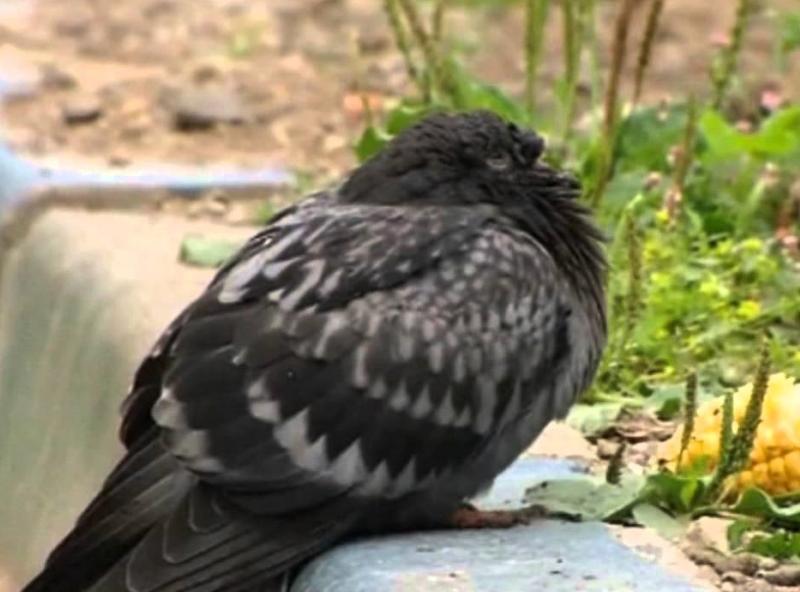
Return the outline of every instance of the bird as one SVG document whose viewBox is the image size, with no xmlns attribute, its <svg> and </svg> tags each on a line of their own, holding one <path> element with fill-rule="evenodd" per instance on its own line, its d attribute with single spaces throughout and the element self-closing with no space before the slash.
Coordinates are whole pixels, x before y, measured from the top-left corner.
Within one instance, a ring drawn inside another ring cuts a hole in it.
<svg viewBox="0 0 800 592">
<path fill-rule="evenodd" d="M 120 438 L 127 451 L 24 592 L 267 592 L 287 589 L 291 572 L 340 541 L 364 534 L 479 524 L 481 513 L 467 502 L 490 487 L 496 476 L 533 442 L 551 420 L 562 418 L 594 378 L 606 339 L 604 236 L 580 198 L 580 182 L 544 161 L 545 142 L 541 136 L 487 111 L 435 112 L 394 137 L 380 152 L 355 169 L 337 186 L 314 193 L 279 212 L 219 269 L 206 289 L 168 326 L 136 371 L 121 413 Z"/>
</svg>

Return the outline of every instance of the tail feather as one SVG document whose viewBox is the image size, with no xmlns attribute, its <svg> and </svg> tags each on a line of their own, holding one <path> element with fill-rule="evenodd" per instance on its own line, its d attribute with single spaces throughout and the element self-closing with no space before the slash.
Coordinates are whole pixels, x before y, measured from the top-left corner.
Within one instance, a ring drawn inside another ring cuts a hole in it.
<svg viewBox="0 0 800 592">
<path fill-rule="evenodd" d="M 332 545 L 351 530 L 355 522 L 354 515 L 327 505 L 289 518 L 259 517 L 242 511 L 210 489 L 200 485 L 192 490 L 170 517 L 157 525 L 120 561 L 89 590 L 93 592 L 253 592 L 257 590 L 279 591 L 284 584 L 286 573 L 298 564 Z M 199 525 L 195 520 L 199 515 L 205 516 Z M 209 513 L 215 514 L 218 520 L 209 520 Z"/>
<path fill-rule="evenodd" d="M 79 518 L 74 528 L 51 554 L 42 573 L 27 585 L 22 592 L 278 592 L 285 589 L 288 571 L 330 546 L 353 529 L 362 511 L 345 495 L 300 512 L 281 516 L 261 516 L 248 511 L 214 488 L 200 483 L 163 450 L 156 437 L 136 444 L 110 475 L 101 491 Z"/>
<path fill-rule="evenodd" d="M 147 532 L 174 508 L 194 481 L 186 472 L 179 468 L 176 461 L 165 452 L 156 438 L 148 438 L 139 442 L 117 466 L 106 481 L 102 489 L 78 519 L 73 529 L 50 554 L 42 572 L 24 588 L 22 592 L 80 592 L 87 589 L 138 543 Z"/>
</svg>

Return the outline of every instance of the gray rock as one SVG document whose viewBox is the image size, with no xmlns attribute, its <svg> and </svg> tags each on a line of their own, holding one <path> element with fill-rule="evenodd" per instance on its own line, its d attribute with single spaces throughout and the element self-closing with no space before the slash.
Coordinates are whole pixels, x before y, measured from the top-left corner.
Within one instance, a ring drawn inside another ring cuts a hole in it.
<svg viewBox="0 0 800 592">
<path fill-rule="evenodd" d="M 237 125 L 249 123 L 253 118 L 252 111 L 238 91 L 230 86 L 224 85 L 189 85 L 175 89 L 168 90 L 165 99 L 168 108 L 171 112 L 174 126 L 180 130 L 186 131 L 207 129 L 219 124 L 232 124 Z"/>
<path fill-rule="evenodd" d="M 92 123 L 101 117 L 103 113 L 103 106 L 98 96 L 90 93 L 81 93 L 70 96 L 62 106 L 62 117 L 65 123 L 72 125 L 78 125 Z"/>
<path fill-rule="evenodd" d="M 75 77 L 55 63 L 45 63 L 40 68 L 40 74 L 42 87 L 55 90 L 67 90 L 75 88 L 77 84 Z"/>
</svg>

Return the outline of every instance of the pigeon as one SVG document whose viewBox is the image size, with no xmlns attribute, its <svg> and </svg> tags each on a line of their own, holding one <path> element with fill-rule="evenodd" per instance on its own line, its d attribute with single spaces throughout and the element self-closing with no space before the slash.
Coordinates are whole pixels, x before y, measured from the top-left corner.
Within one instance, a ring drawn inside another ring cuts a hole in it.
<svg viewBox="0 0 800 592">
<path fill-rule="evenodd" d="M 459 512 L 476 512 L 466 501 L 490 487 L 495 477 L 532 443 L 550 421 L 562 417 L 593 379 L 606 339 L 604 238 L 581 201 L 577 179 L 543 162 L 543 138 L 488 112 L 434 113 L 401 133 L 336 187 L 313 194 L 280 212 L 218 271 L 206 290 L 173 321 L 138 368 L 123 408 L 120 435 L 127 452 L 25 592 L 257 592 L 285 590 L 292 571 L 340 541 L 357 535 L 458 525 Z"/>
</svg>

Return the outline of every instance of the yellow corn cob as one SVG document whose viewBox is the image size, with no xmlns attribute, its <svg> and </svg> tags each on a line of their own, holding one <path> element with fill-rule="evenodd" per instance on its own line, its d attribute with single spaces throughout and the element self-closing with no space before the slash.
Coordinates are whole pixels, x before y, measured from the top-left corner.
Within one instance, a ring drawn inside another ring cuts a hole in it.
<svg viewBox="0 0 800 592">
<path fill-rule="evenodd" d="M 739 474 L 732 476 L 728 484 L 735 492 L 754 485 L 772 494 L 780 494 L 800 492 L 800 384 L 780 372 L 770 376 L 761 419 L 748 464 Z M 719 439 L 721 426 L 723 397 L 699 405 L 695 419 L 695 425 L 691 439 L 681 461 L 682 467 L 689 467 L 703 457 L 707 458 L 713 470 L 719 458 Z M 681 446 L 682 427 L 671 438 L 659 447 L 657 456 L 660 462 L 674 471 Z M 733 396 L 734 433 L 743 419 L 752 391 L 752 383 L 740 388 Z"/>
</svg>

